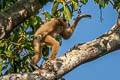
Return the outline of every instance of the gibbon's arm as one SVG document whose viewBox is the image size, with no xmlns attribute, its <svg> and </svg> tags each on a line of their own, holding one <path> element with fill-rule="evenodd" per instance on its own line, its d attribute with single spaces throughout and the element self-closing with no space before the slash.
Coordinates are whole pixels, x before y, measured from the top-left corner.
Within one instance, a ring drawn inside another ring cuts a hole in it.
<svg viewBox="0 0 120 80">
<path fill-rule="evenodd" d="M 63 38 L 67 40 L 68 39 L 71 37 L 77 25 L 80 20 L 80 19 L 85 18 L 91 18 L 91 15 L 87 14 L 83 14 L 85 15 L 81 15 L 77 17 L 69 27 L 68 27 L 63 31 L 61 31 L 63 32 L 59 34 L 63 37 Z"/>
</svg>

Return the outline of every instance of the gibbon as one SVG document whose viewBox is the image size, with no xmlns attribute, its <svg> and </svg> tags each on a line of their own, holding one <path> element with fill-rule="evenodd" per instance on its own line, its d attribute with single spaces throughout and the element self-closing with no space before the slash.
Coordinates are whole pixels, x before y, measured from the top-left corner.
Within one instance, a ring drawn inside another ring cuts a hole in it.
<svg viewBox="0 0 120 80">
<path fill-rule="evenodd" d="M 73 23 L 68 26 L 67 21 L 63 18 L 56 18 L 50 19 L 52 20 L 43 25 L 35 32 L 34 37 L 34 43 L 33 41 L 34 45 L 34 49 L 35 55 L 34 55 L 32 60 L 31 63 L 32 64 L 34 65 L 37 64 L 37 63 L 40 59 L 42 55 L 42 46 L 48 44 L 46 45 L 50 45 L 52 48 L 50 55 L 51 56 L 47 59 L 51 60 L 55 59 L 56 55 L 57 54 L 59 50 L 59 46 L 60 46 L 58 41 L 57 41 L 53 38 L 58 34 L 66 40 L 70 38 L 72 35 L 77 25 L 80 20 L 80 19 L 85 18 L 91 18 L 91 15 L 87 14 L 83 14 L 85 15 L 79 15 L 73 22 Z"/>
</svg>

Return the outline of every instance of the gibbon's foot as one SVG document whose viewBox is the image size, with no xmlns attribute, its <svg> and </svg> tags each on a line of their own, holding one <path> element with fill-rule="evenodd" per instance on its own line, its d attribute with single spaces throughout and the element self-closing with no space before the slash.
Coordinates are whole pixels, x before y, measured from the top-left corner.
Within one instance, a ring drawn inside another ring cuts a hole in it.
<svg viewBox="0 0 120 80">
<path fill-rule="evenodd" d="M 35 65 L 30 63 L 30 67 L 32 71 L 38 70 L 39 68 L 39 67 Z"/>
</svg>

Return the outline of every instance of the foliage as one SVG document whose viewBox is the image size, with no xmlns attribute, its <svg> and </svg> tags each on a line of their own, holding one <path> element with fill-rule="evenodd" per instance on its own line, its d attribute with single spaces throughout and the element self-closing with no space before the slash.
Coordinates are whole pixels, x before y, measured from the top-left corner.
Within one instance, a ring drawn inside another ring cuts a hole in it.
<svg viewBox="0 0 120 80">
<path fill-rule="evenodd" d="M 103 8 L 108 5 L 109 0 L 94 0 L 95 4 L 99 4 L 99 7 L 102 8 Z"/>
<path fill-rule="evenodd" d="M 33 35 L 36 30 L 43 24 L 51 19 L 51 18 L 56 17 L 63 17 L 67 20 L 71 20 L 74 12 L 77 11 L 77 13 L 80 9 L 80 6 L 81 4 L 86 5 L 86 2 L 87 4 L 88 0 L 73 0 L 69 3 L 67 3 L 63 0 L 56 0 L 53 2 L 53 0 L 50 1 L 54 4 L 53 5 L 51 12 L 52 10 L 52 13 L 48 12 L 42 11 L 40 15 L 44 16 L 43 17 L 36 15 L 32 16 L 19 25 L 18 26 L 10 35 L 9 38 L 1 40 L 0 43 L 0 75 L 4 75 L 9 73 L 22 72 L 30 72 L 31 70 L 29 66 L 29 62 L 34 54 L 33 45 Z M 6 8 L 9 7 L 18 1 L 20 0 L 0 0 L 0 11 L 2 11 Z M 103 8 L 107 6 L 110 1 L 111 0 L 94 0 L 95 4 L 98 4 L 99 6 L 99 8 Z M 49 52 L 49 48 L 51 48 L 51 47 L 47 45 L 43 47 L 43 59 L 47 60 L 47 59 Z M 120 0 L 113 0 L 114 5 L 114 8 L 119 8 L 120 6 Z M 62 41 L 62 40 L 60 36 L 58 35 L 54 38 L 60 42 L 61 45 Z M 47 3 L 47 0 L 40 0 L 41 4 L 44 5 Z M 4 72 L 1 72 L 2 71 Z"/>
<path fill-rule="evenodd" d="M 120 8 L 120 0 L 113 0 L 115 4 L 114 3 L 114 8 Z"/>
</svg>

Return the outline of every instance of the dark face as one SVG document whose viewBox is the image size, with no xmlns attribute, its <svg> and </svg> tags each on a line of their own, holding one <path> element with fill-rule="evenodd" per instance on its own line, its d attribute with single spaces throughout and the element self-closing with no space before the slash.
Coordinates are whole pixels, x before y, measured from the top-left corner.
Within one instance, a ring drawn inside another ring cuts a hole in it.
<svg viewBox="0 0 120 80">
<path fill-rule="evenodd" d="M 65 23 L 67 21 L 64 17 L 63 20 Z"/>
<path fill-rule="evenodd" d="M 62 24 L 67 26 L 68 22 L 66 19 L 62 18 L 61 19 Z"/>
</svg>

